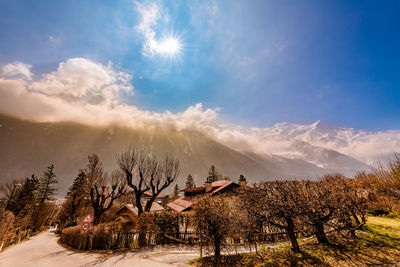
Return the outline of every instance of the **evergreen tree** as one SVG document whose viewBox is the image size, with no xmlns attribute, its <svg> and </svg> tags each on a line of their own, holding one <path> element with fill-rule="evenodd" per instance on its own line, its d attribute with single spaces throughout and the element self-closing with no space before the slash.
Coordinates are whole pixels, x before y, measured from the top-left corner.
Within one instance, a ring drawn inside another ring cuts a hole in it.
<svg viewBox="0 0 400 267">
<path fill-rule="evenodd" d="M 176 184 L 174 190 L 174 197 L 175 197 L 179 196 L 180 190 L 178 184 Z"/>
<path fill-rule="evenodd" d="M 190 189 L 196 187 L 195 182 L 194 184 L 194 180 L 191 174 L 189 174 L 186 181 L 186 189 Z"/>
<path fill-rule="evenodd" d="M 82 170 L 81 170 L 77 177 L 74 179 L 73 183 L 69 189 L 67 196 L 68 197 L 76 198 L 76 196 L 85 197 L 86 194 L 88 194 L 87 189 L 87 179 L 84 171 Z"/>
<path fill-rule="evenodd" d="M 33 206 L 36 200 L 37 192 L 39 184 L 39 180 L 36 175 L 32 174 L 31 177 L 27 177 L 23 183 L 22 186 L 21 190 L 17 197 L 16 202 L 15 208 L 13 211 L 16 216 L 21 212 L 25 214 L 27 213 L 29 209 Z"/>
<path fill-rule="evenodd" d="M 221 180 L 222 175 L 220 174 L 214 165 L 213 164 L 210 168 L 210 170 L 208 172 L 207 182 L 214 182 L 220 180 Z"/>
<path fill-rule="evenodd" d="M 65 205 L 66 206 L 62 208 L 65 208 L 67 212 L 69 221 L 70 220 L 75 220 L 78 216 L 78 212 L 80 208 L 85 200 L 85 198 L 88 194 L 87 187 L 87 179 L 85 174 L 84 171 L 80 171 L 78 175 L 74 180 L 74 181 L 67 194 Z"/>
<path fill-rule="evenodd" d="M 54 200 L 54 196 L 58 189 L 53 185 L 57 183 L 58 183 L 56 176 L 54 172 L 54 166 L 53 164 L 48 167 L 46 171 L 45 170 L 39 180 L 38 192 L 38 196 L 39 204 L 43 205 L 46 200 Z"/>
</svg>

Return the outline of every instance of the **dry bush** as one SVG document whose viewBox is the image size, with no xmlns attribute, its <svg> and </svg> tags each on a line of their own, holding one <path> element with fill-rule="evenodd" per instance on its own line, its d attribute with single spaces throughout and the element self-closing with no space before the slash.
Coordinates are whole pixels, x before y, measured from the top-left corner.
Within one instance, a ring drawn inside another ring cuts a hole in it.
<svg viewBox="0 0 400 267">
<path fill-rule="evenodd" d="M 134 229 L 130 227 L 125 224 L 115 223 L 106 223 L 100 224 L 91 227 L 88 231 L 84 232 L 81 230 L 80 226 L 70 227 L 63 229 L 60 240 L 64 243 L 72 247 L 84 250 L 101 250 L 108 249 L 131 248 L 137 247 L 137 235 Z"/>
<path fill-rule="evenodd" d="M 13 213 L 4 209 L 6 208 L 0 206 L 0 250 L 1 252 L 1 248 L 5 245 L 2 245 L 7 241 L 5 240 L 9 233 L 13 231 L 14 217 Z"/>
<path fill-rule="evenodd" d="M 226 198 L 222 196 L 205 196 L 197 201 L 193 206 L 193 222 L 200 237 L 200 242 L 212 248 L 213 248 L 215 256 L 219 257 L 221 253 L 221 249 L 226 246 L 226 242 L 227 238 L 232 232 L 236 231 L 235 227 L 237 225 L 237 218 L 233 212 L 235 209 L 231 202 Z"/>
<path fill-rule="evenodd" d="M 160 233 L 172 235 L 177 237 L 179 233 L 180 218 L 180 214 L 172 212 L 164 211 L 157 213 L 154 214 L 154 222 L 158 233 L 159 232 Z"/>
<path fill-rule="evenodd" d="M 284 231 L 290 239 L 292 244 L 292 249 L 297 252 L 299 249 L 296 236 L 296 227 L 302 212 L 299 205 L 300 183 L 297 181 L 271 181 L 258 184 L 255 184 L 253 188 L 248 187 L 240 190 L 239 196 L 242 216 L 245 216 L 240 221 L 243 228 L 244 237 L 251 243 L 255 243 L 257 239 L 256 237 L 261 235 L 266 227 L 269 231 L 272 228 L 282 229 L 279 231 Z"/>
<path fill-rule="evenodd" d="M 360 172 L 356 174 L 355 179 L 358 188 L 365 190 L 368 194 L 369 198 L 369 209 L 383 209 L 391 211 L 394 210 L 400 210 L 400 154 L 395 154 L 394 158 L 388 160 L 386 164 L 380 162 L 368 172 Z"/>
</svg>

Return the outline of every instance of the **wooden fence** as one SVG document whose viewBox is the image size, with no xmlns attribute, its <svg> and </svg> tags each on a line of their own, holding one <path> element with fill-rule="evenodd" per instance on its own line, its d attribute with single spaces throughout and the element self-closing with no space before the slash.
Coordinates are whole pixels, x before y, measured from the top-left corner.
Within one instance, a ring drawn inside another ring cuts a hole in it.
<svg viewBox="0 0 400 267">
<path fill-rule="evenodd" d="M 112 250 L 124 248 L 132 249 L 139 247 L 139 231 L 132 229 L 117 229 L 117 228 L 106 231 L 90 231 L 83 233 L 80 229 L 80 227 L 71 227 L 63 230 L 61 234 L 61 242 L 75 248 L 85 250 Z M 149 246 L 173 244 L 201 245 L 199 237 L 195 231 L 188 230 L 177 233 L 145 232 L 145 246 Z M 285 233 L 281 232 L 275 233 L 263 232 L 257 236 L 256 241 L 259 243 L 275 242 L 289 239 Z M 245 245 L 248 241 L 242 238 L 229 238 L 226 240 L 229 245 Z"/>
</svg>

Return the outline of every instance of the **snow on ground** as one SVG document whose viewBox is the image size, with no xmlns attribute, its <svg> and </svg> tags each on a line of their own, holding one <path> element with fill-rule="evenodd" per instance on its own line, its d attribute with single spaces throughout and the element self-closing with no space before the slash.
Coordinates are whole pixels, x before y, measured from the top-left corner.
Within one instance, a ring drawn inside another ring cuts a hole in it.
<svg viewBox="0 0 400 267">
<path fill-rule="evenodd" d="M 47 267 L 98 266 L 105 267 L 109 266 L 116 267 L 122 266 L 149 267 L 178 267 L 189 266 L 188 262 L 192 259 L 199 257 L 199 250 L 193 247 L 161 246 L 133 251 L 127 251 L 119 253 L 108 254 L 104 253 L 80 252 L 69 250 L 58 243 L 58 237 L 53 230 L 49 230 L 15 246 L 11 247 L 0 253 L 0 267 Z M 236 252 L 249 252 L 249 247 L 237 247 Z M 277 242 L 275 243 L 266 244 L 267 247 L 278 245 L 285 242 Z M 235 253 L 232 247 L 228 253 Z"/>
<path fill-rule="evenodd" d="M 80 252 L 72 251 L 65 248 L 57 243 L 58 238 L 53 231 L 48 231 L 31 238 L 30 240 L 7 249 L 0 254 L 0 267 L 33 267 L 38 266 L 42 267 L 87 266 L 129 266 L 146 267 L 155 266 L 160 267 L 183 266 L 188 266 L 188 261 L 199 256 L 198 250 L 168 250 L 163 251 L 163 249 L 126 252 L 112 255 Z"/>
</svg>

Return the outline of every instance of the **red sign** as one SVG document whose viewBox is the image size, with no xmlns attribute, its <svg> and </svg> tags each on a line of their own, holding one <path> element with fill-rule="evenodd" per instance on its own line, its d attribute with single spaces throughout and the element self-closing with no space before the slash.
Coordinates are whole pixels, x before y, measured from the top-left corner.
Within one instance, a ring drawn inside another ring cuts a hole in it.
<svg viewBox="0 0 400 267">
<path fill-rule="evenodd" d="M 84 222 L 92 222 L 92 220 L 90 214 L 88 214 L 86 218 L 85 217 Z"/>
<path fill-rule="evenodd" d="M 83 231 L 87 231 L 90 227 L 90 223 L 88 222 L 84 222 L 81 226 L 81 230 Z"/>
</svg>

